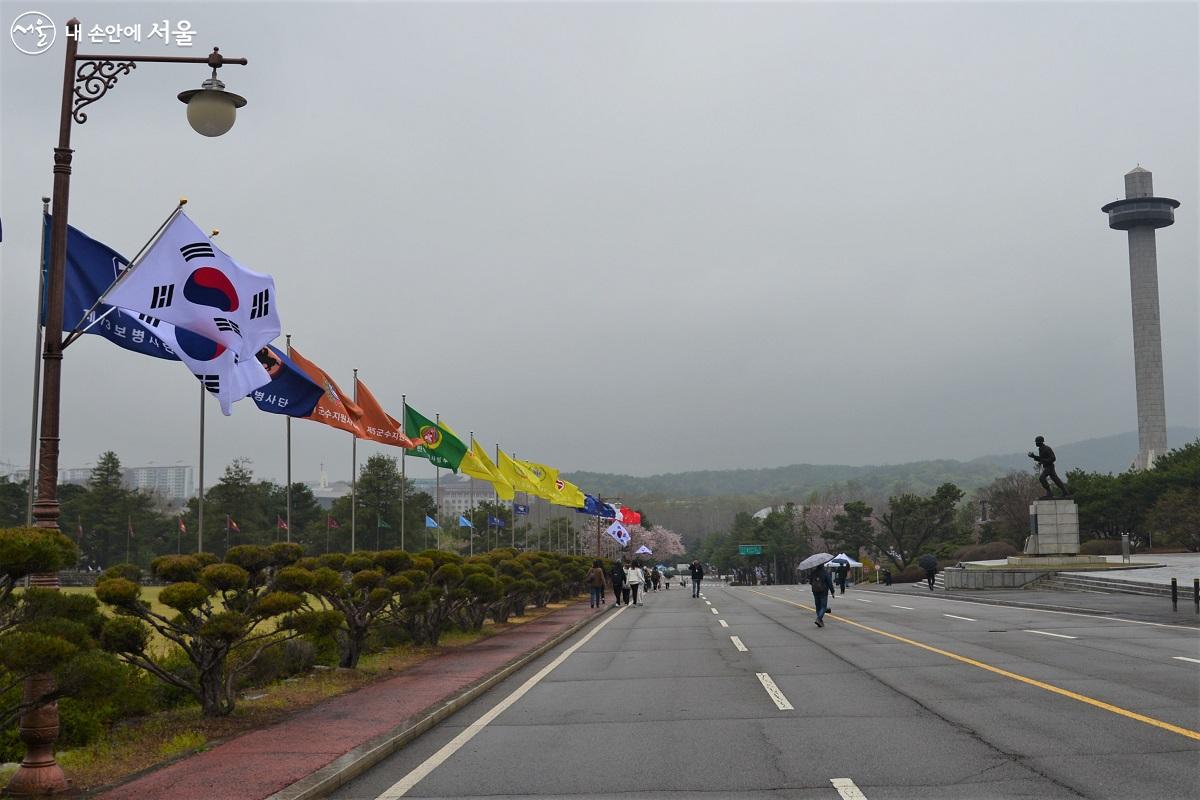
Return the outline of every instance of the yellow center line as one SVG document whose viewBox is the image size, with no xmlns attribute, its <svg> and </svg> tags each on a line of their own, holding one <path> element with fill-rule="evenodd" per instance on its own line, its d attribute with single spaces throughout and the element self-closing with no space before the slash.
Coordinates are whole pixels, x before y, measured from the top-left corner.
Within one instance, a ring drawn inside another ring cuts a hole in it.
<svg viewBox="0 0 1200 800">
<path fill-rule="evenodd" d="M 825 619 L 847 624 L 990 672 L 1032 686 L 1177 734 L 1200 742 L 1200 731 L 1185 728 L 1117 706 L 973 659 L 864 624 L 840 615 L 835 618 L 829 616 Z M 753 593 L 814 612 L 812 607 L 752 589 Z"/>
</svg>

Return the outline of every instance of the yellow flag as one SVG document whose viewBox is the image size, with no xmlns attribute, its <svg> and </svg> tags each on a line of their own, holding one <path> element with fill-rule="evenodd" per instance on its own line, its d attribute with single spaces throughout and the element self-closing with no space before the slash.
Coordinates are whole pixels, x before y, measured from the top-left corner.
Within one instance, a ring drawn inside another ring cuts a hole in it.
<svg viewBox="0 0 1200 800">
<path fill-rule="evenodd" d="M 585 495 L 578 486 L 568 481 L 558 478 L 555 482 L 555 490 L 550 498 L 551 504 L 575 508 L 585 508 Z"/>
<path fill-rule="evenodd" d="M 466 475 L 490 482 L 495 487 L 497 495 L 500 499 L 510 501 L 514 499 L 515 493 L 512 484 L 502 476 L 497 468 L 477 441 L 472 440 L 470 449 L 460 464 L 459 470 Z"/>
<path fill-rule="evenodd" d="M 549 501 L 556 491 L 556 482 L 559 476 L 558 470 L 549 466 L 525 460 L 517 461 L 534 479 L 538 487 L 537 495 Z"/>
<path fill-rule="evenodd" d="M 540 488 L 535 478 L 518 462 L 514 460 L 501 450 L 497 450 L 498 456 L 497 467 L 499 472 L 512 486 L 516 490 L 540 496 Z"/>
</svg>

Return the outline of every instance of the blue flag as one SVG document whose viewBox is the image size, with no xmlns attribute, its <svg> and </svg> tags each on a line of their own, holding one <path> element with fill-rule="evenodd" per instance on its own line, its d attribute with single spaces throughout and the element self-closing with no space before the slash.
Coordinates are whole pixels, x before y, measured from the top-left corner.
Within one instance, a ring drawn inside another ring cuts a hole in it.
<svg viewBox="0 0 1200 800">
<path fill-rule="evenodd" d="M 514 513 L 520 515 L 529 515 L 529 506 L 524 504 L 514 504 L 513 507 Z"/>
<path fill-rule="evenodd" d="M 595 497 L 589 494 L 585 494 L 585 503 L 584 507 L 575 509 L 577 513 L 585 514 L 595 516 L 600 516 L 602 503 Z"/>
<path fill-rule="evenodd" d="M 270 345 L 256 355 L 271 377 L 271 382 L 251 393 L 251 397 L 261 411 L 296 417 L 309 417 L 325 391 L 304 373 L 286 354 Z"/>
<path fill-rule="evenodd" d="M 488 526 L 494 526 L 498 528 L 505 528 L 505 522 L 503 518 L 501 518 L 489 515 L 488 518 Z"/>
<path fill-rule="evenodd" d="M 130 262 L 107 246 L 68 225 L 63 318 L 64 334 L 69 334 L 76 324 Z M 99 335 L 125 349 L 168 360 L 180 360 L 167 344 L 151 331 L 151 327 L 132 313 L 113 311 L 88 329 L 87 333 Z M 43 241 L 46 265 L 50 264 L 50 242 L 51 216 L 44 214 Z M 80 327 L 85 327 L 113 308 L 101 303 Z M 40 306 L 41 319 L 44 326 L 49 279 L 46 274 Z"/>
<path fill-rule="evenodd" d="M 436 521 L 431 518 L 430 516 L 426 515 L 425 520 L 425 528 L 437 528 L 439 527 Z"/>
<path fill-rule="evenodd" d="M 473 527 L 472 523 L 463 515 L 460 515 L 459 520 L 459 528 L 469 528 Z"/>
</svg>

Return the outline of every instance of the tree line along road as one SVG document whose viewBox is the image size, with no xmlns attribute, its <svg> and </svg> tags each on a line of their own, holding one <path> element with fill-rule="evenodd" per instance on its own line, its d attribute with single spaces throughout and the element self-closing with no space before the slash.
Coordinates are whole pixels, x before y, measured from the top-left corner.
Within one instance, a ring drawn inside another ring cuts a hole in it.
<svg viewBox="0 0 1200 800">
<path fill-rule="evenodd" d="M 685 592 L 652 592 L 643 607 L 608 610 L 589 626 L 402 750 L 332 795 L 343 800 L 406 798 L 660 798 L 664 797 L 997 800 L 1001 798 L 1179 798 L 1200 796 L 1200 630 L 1188 627 L 946 600 L 941 597 L 853 589 L 834 599 L 825 629 L 814 627 L 808 587 L 731 587 L 708 583 L 700 600 Z"/>
</svg>

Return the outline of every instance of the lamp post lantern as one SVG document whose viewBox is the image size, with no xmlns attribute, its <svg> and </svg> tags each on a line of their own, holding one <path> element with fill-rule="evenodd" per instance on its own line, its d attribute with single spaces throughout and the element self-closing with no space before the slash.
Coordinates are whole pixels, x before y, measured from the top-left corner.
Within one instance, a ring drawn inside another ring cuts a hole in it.
<svg viewBox="0 0 1200 800">
<path fill-rule="evenodd" d="M 235 120 L 236 108 L 246 105 L 245 99 L 224 90 L 224 85 L 216 77 L 216 70 L 227 64 L 247 65 L 246 58 L 226 59 L 216 48 L 206 57 L 144 56 L 85 54 L 77 52 L 82 23 L 74 18 L 66 23 L 64 78 L 62 88 L 58 144 L 54 149 L 51 243 L 46 302 L 37 480 L 37 497 L 32 509 L 36 527 L 57 529 L 60 510 L 57 494 L 59 447 L 61 368 L 64 346 L 62 338 L 70 179 L 73 151 L 70 144 L 72 123 L 84 124 L 89 117 L 85 109 L 105 95 L 123 75 L 129 75 L 140 63 L 151 62 L 207 64 L 213 71 L 212 77 L 205 81 L 201 89 L 181 93 L 179 99 L 188 104 L 188 119 L 194 129 L 206 136 L 217 136 L 229 130 Z M 57 704 L 52 703 L 33 709 L 22 716 L 19 725 L 21 740 L 26 744 L 26 756 L 5 789 L 11 796 L 44 796 L 68 791 L 68 783 L 52 752 L 59 730 Z M 27 680 L 24 689 L 27 698 L 47 694 L 53 681 L 49 675 L 37 675 Z"/>
</svg>

